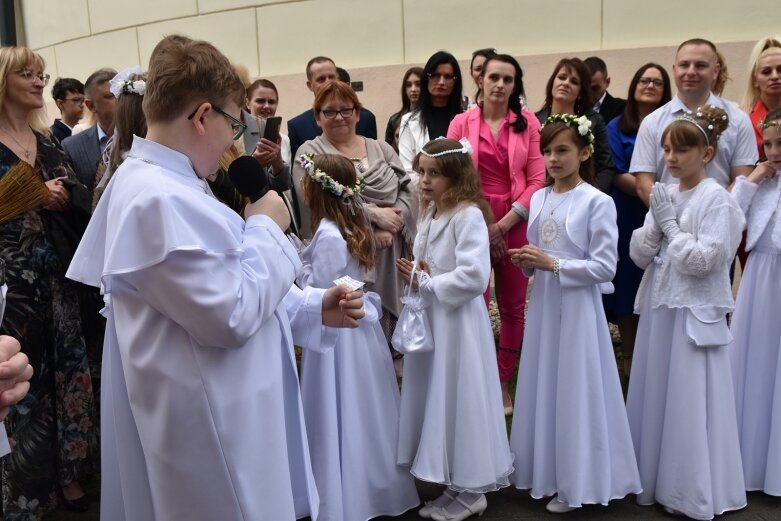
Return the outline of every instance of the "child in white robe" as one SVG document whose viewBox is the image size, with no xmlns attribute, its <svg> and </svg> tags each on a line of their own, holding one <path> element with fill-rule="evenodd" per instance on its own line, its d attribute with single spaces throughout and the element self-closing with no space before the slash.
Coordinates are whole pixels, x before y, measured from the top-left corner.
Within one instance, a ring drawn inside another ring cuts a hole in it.
<svg viewBox="0 0 781 521">
<path fill-rule="evenodd" d="M 546 508 L 553 513 L 566 513 L 587 504 L 607 505 L 609 501 L 640 491 L 640 482 L 610 334 L 602 303 L 602 294 L 613 290 L 611 282 L 616 271 L 618 234 L 615 207 L 611 198 L 596 189 L 591 152 L 594 139 L 588 118 L 558 113 L 547 119 L 541 130 L 541 147 L 549 175 L 548 186 L 534 194 L 531 201 L 527 246 L 509 251 L 512 261 L 529 276 L 534 275 L 520 364 L 510 444 L 516 459 L 516 470 L 510 479 L 518 489 L 529 489 L 533 498 L 553 496 Z"/>
<path fill-rule="evenodd" d="M 735 389 L 736 409 L 746 490 L 760 490 L 772 495 L 781 496 L 781 323 L 778 313 L 781 291 L 781 173 L 781 109 L 770 112 L 761 123 L 765 154 L 768 160 L 758 165 L 750 175 L 738 177 L 731 194 L 746 215 L 748 231 L 746 249 L 750 254 L 742 275 L 731 325 L 733 341 L 729 348 Z"/>
<path fill-rule="evenodd" d="M 663 131 L 661 144 L 667 166 L 679 184 L 654 184 L 650 199 L 650 208 L 643 226 L 633 232 L 629 251 L 634 262 L 645 271 L 636 300 L 636 311 L 640 316 L 627 408 L 643 489 L 636 499 L 641 506 L 660 502 L 668 512 L 705 520 L 729 510 L 744 508 L 746 501 L 728 351 L 730 336 L 725 315 L 734 308 L 729 273 L 745 221 L 741 210 L 725 190 L 705 175 L 705 165 L 713 158 L 718 137 L 730 123 L 723 109 L 705 106 L 674 121 Z"/>
<path fill-rule="evenodd" d="M 164 38 L 152 52 L 143 104 L 148 126 L 146 140 L 135 136 L 131 149 L 102 196 L 68 271 L 68 277 L 103 289 L 107 322 L 103 358 L 101 417 L 101 518 L 116 521 L 148 520 L 293 519 L 307 515 L 316 518 L 318 502 L 310 465 L 293 350 L 293 334 L 298 345 L 326 347 L 329 335 L 320 324 L 354 326 L 363 312 L 361 295 L 338 286 L 325 291 L 309 288 L 303 292 L 292 285 L 300 263 L 297 253 L 282 232 L 290 218 L 283 200 L 273 191 L 245 207 L 246 222 L 212 195 L 205 178 L 217 170 L 219 158 L 245 130 L 239 119 L 245 88 L 226 57 L 209 43 L 174 35 Z"/>
<path fill-rule="evenodd" d="M 398 439 L 399 391 L 392 360 L 379 320 L 382 314 L 381 298 L 375 293 L 366 293 L 366 314 L 358 328 L 340 330 L 334 348 L 324 351 L 304 349 L 301 372 L 302 398 L 314 475 L 320 498 L 319 521 L 363 521 L 379 516 L 396 516 L 419 504 L 413 477 L 395 462 Z M 297 159 L 306 174 L 302 179 L 302 193 L 311 213 L 313 238 L 302 254 L 303 268 L 296 279 L 301 287 L 329 288 L 339 278 L 345 275 L 362 282 L 366 270 L 375 265 L 374 239 L 365 208 L 360 199 L 362 184 L 358 181 L 353 163 L 345 157 L 326 154 L 318 155 L 306 154 Z"/>
<path fill-rule="evenodd" d="M 413 287 L 418 287 L 426 306 L 433 337 L 434 351 L 405 355 L 402 388 L 398 463 L 410 467 L 413 475 L 422 480 L 447 485 L 445 493 L 419 510 L 419 515 L 439 521 L 462 520 L 485 511 L 487 503 L 484 493 L 508 486 L 508 477 L 513 468 L 508 444 L 492 329 L 482 295 L 488 285 L 490 269 L 489 240 L 486 222 L 491 213 L 480 191 L 478 175 L 469 156 L 471 149 L 467 140 L 436 139 L 426 144 L 416 159 L 423 213 L 413 251 L 418 263 Z M 397 266 L 402 278 L 409 284 L 414 263 L 406 259 L 398 259 Z"/>
</svg>

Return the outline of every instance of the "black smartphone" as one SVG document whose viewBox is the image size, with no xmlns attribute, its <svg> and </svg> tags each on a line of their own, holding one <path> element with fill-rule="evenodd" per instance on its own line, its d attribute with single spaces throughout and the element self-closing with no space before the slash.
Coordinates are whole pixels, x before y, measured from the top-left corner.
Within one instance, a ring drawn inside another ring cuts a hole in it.
<svg viewBox="0 0 781 521">
<path fill-rule="evenodd" d="M 282 119 L 281 117 L 271 117 L 266 119 L 265 126 L 263 134 L 263 138 L 276 143 L 279 138 Z"/>
</svg>

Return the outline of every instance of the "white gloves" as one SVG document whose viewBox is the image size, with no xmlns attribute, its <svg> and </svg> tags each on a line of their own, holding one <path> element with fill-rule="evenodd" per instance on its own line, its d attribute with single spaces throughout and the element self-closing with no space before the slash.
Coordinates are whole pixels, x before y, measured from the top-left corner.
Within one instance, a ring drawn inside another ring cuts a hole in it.
<svg viewBox="0 0 781 521">
<path fill-rule="evenodd" d="M 653 187 L 650 196 L 650 209 L 655 220 L 669 240 L 675 237 L 680 230 L 679 226 L 676 219 L 676 211 L 671 198 L 664 184 L 657 182 Z"/>
</svg>

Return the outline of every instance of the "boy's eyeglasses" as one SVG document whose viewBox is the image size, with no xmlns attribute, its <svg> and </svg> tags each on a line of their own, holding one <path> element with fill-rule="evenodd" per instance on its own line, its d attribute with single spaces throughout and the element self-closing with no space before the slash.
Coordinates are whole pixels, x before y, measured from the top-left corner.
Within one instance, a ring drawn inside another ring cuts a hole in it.
<svg viewBox="0 0 781 521">
<path fill-rule="evenodd" d="M 229 122 L 233 131 L 233 140 L 237 140 L 243 135 L 247 128 L 247 126 L 239 120 L 224 111 L 216 105 L 212 105 L 212 109 L 226 118 Z M 201 104 L 186 118 L 191 121 L 197 111 Z"/>
</svg>

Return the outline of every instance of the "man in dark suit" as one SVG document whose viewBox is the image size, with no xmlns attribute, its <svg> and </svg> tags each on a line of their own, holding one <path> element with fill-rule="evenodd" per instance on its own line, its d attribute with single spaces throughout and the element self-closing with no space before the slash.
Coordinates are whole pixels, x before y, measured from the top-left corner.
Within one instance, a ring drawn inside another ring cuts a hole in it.
<svg viewBox="0 0 781 521">
<path fill-rule="evenodd" d="M 301 144 L 322 134 L 322 130 L 316 125 L 313 109 L 310 109 L 288 121 L 288 132 L 292 157 L 296 158 L 296 152 Z M 327 81 L 339 79 L 336 64 L 329 58 L 321 56 L 310 59 L 306 68 L 307 86 L 315 97 L 320 89 Z M 377 139 L 377 129 L 375 115 L 365 108 L 360 111 L 360 118 L 356 128 L 356 133 L 365 137 Z"/>
<path fill-rule="evenodd" d="M 79 80 L 72 78 L 57 78 L 52 88 L 52 96 L 57 106 L 61 113 L 61 119 L 57 118 L 54 123 L 50 128 L 54 136 L 61 142 L 72 134 L 72 129 L 82 117 L 85 100 L 84 86 Z"/>
<path fill-rule="evenodd" d="M 108 139 L 113 135 L 114 127 L 114 107 L 117 100 L 110 91 L 110 81 L 117 73 L 112 69 L 100 69 L 89 76 L 85 84 L 85 102 L 88 109 L 95 114 L 97 121 L 96 125 L 64 140 L 62 145 L 79 180 L 92 192 L 97 168 Z"/>
<path fill-rule="evenodd" d="M 607 91 L 610 84 L 610 78 L 607 71 L 606 63 L 600 57 L 592 56 L 584 60 L 592 75 L 592 81 L 591 85 L 592 93 L 592 98 L 595 102 L 593 109 L 600 113 L 606 124 L 616 117 L 623 113 L 626 103 L 625 99 L 612 97 Z"/>
</svg>

